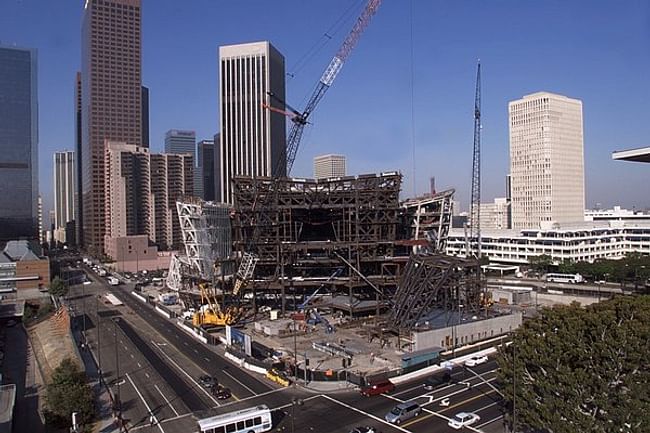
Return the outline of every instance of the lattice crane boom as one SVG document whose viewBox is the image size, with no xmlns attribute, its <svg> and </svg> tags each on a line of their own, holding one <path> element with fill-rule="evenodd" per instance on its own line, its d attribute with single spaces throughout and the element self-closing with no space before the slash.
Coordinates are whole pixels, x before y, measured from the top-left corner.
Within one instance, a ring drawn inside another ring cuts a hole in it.
<svg viewBox="0 0 650 433">
<path fill-rule="evenodd" d="M 470 242 L 475 246 L 474 253 L 480 259 L 481 251 L 480 215 L 481 191 L 481 158 L 480 154 L 481 140 L 481 66 L 479 61 L 477 65 L 477 71 L 475 97 L 474 118 L 474 132 L 473 153 L 472 176 L 471 201 L 470 218 Z"/>
<path fill-rule="evenodd" d="M 310 116 L 334 81 L 354 47 L 355 47 L 363 32 L 367 27 L 372 17 L 376 12 L 380 5 L 382 0 L 369 0 L 364 10 L 358 18 L 355 24 L 336 54 L 322 75 L 304 109 L 301 113 L 295 113 L 291 118 L 293 123 L 287 139 L 286 148 L 286 154 L 276 166 L 276 171 L 273 177 L 278 177 L 285 173 L 286 167 L 286 175 L 289 176 L 296 157 L 304 129 Z"/>
</svg>

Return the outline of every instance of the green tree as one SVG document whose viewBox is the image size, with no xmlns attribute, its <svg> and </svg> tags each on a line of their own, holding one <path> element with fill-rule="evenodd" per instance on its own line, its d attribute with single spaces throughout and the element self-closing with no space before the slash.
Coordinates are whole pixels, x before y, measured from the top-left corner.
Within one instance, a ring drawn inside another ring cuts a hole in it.
<svg viewBox="0 0 650 433">
<path fill-rule="evenodd" d="M 52 296 L 59 297 L 66 296 L 68 292 L 68 288 L 61 279 L 57 276 L 51 281 L 50 285 L 49 292 Z"/>
<path fill-rule="evenodd" d="M 622 297 L 583 308 L 576 304 L 543 310 L 538 317 L 527 322 L 514 333 L 512 344 L 499 351 L 499 379 L 509 407 L 506 414 L 507 423 L 513 424 L 513 399 L 516 412 L 517 431 L 555 433 L 593 432 L 598 433 L 647 431 L 649 424 L 650 402 L 650 296 Z"/>
<path fill-rule="evenodd" d="M 77 411 L 79 422 L 83 425 L 89 425 L 93 420 L 95 413 L 92 390 L 87 383 L 87 379 L 85 373 L 69 358 L 65 358 L 57 368 L 53 372 L 51 383 L 48 384 L 46 399 L 47 411 L 46 422 L 57 427 L 70 427 L 72 413 Z"/>
<path fill-rule="evenodd" d="M 532 269 L 538 272 L 544 273 L 549 271 L 549 270 L 552 265 L 553 261 L 551 256 L 543 254 L 544 255 L 534 256 L 529 258 L 529 264 Z"/>
</svg>

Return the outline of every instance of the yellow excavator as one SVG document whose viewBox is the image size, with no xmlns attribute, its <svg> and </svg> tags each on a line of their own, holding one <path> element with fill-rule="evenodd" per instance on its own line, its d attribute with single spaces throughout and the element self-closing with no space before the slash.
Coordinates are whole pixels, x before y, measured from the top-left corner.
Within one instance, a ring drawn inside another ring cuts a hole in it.
<svg viewBox="0 0 650 433">
<path fill-rule="evenodd" d="M 201 296 L 201 308 L 193 315 L 192 322 L 194 326 L 199 327 L 203 325 L 225 326 L 234 324 L 241 318 L 241 309 L 235 306 L 226 307 L 223 311 L 216 299 L 216 295 L 210 297 L 210 291 L 209 284 L 203 282 L 198 284 Z"/>
</svg>

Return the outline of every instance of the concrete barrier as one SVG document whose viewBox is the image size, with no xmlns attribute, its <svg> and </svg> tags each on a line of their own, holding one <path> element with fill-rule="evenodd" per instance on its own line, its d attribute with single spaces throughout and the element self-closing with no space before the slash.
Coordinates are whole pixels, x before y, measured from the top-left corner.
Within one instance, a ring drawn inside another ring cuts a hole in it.
<svg viewBox="0 0 650 433">
<path fill-rule="evenodd" d="M 205 344 L 209 343 L 208 342 L 206 338 L 202 336 L 193 328 L 186 325 L 181 321 L 176 321 L 176 325 L 182 329 L 187 333 Z"/>
<path fill-rule="evenodd" d="M 161 314 L 169 319 L 171 319 L 171 315 L 167 312 L 165 311 L 157 305 L 155 306 L 155 310 Z"/>
<path fill-rule="evenodd" d="M 256 366 L 251 364 L 247 362 L 243 359 L 236 356 L 227 351 L 225 353 L 225 357 L 230 360 L 241 368 L 243 368 L 256 373 L 263 374 L 267 374 L 268 370 L 262 367 Z"/>
<path fill-rule="evenodd" d="M 147 303 L 148 302 L 146 298 L 139 294 L 134 291 L 131 291 L 131 294 L 143 302 Z"/>
</svg>

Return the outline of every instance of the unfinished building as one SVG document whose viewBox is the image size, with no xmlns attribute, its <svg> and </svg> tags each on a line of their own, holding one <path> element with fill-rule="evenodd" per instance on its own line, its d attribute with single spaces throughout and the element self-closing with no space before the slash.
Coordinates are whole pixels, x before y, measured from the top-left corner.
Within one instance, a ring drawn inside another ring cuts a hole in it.
<svg viewBox="0 0 650 433">
<path fill-rule="evenodd" d="M 256 290 L 271 291 L 281 296 L 284 311 L 286 293 L 303 297 L 324 285 L 334 294 L 344 295 L 345 303 L 338 300 L 340 308 L 354 314 L 356 305 L 375 310 L 388 305 L 387 300 L 394 293 L 403 269 L 412 253 L 434 253 L 444 251 L 451 214 L 452 190 L 421 199 L 415 199 L 400 203 L 401 173 L 385 173 L 314 180 L 290 178 L 234 177 L 233 251 L 238 258 L 247 253 L 254 253 L 258 259 L 252 284 Z M 362 303 L 373 299 L 375 304 Z"/>
</svg>

